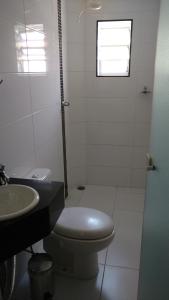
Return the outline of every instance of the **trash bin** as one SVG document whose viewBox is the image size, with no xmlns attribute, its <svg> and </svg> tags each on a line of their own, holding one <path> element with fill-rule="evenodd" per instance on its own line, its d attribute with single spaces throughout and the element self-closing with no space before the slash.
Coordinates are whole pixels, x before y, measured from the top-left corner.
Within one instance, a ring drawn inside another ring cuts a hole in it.
<svg viewBox="0 0 169 300">
<path fill-rule="evenodd" d="M 32 256 L 28 263 L 28 270 L 30 281 L 30 285 L 31 299 L 34 300 L 49 300 L 53 299 L 54 287 L 54 283 L 53 272 L 54 264 L 52 258 L 48 254 L 44 253 L 33 254 Z"/>
</svg>

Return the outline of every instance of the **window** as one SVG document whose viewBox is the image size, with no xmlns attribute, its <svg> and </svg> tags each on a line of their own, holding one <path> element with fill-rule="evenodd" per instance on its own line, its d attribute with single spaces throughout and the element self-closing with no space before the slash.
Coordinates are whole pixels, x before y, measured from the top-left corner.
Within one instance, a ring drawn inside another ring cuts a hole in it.
<svg viewBox="0 0 169 300">
<path fill-rule="evenodd" d="M 22 25 L 16 25 L 15 28 L 16 50 L 17 54 L 17 56 L 18 72 L 31 73 L 46 73 L 47 71 L 46 47 L 46 44 L 44 31 L 43 24 L 32 24 L 27 27 L 26 32 Z"/>
<path fill-rule="evenodd" d="M 97 21 L 97 76 L 122 76 L 126 77 L 130 75 L 130 63 L 131 49 L 132 27 L 132 20 L 118 20 L 114 21 Z"/>
</svg>

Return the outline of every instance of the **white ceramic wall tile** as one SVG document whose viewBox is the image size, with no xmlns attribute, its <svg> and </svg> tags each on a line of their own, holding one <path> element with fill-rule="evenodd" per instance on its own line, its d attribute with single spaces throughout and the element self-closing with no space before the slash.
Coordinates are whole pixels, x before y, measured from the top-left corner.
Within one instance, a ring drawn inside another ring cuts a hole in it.
<svg viewBox="0 0 169 300">
<path fill-rule="evenodd" d="M 5 165 L 6 165 L 7 172 L 11 175 L 13 171 L 17 168 L 20 169 L 21 167 L 26 169 L 34 167 L 35 163 L 34 143 L 33 136 L 33 126 L 32 117 L 28 117 L 21 120 L 6 127 L 2 127 L 0 130 L 1 146 L 1 162 Z"/>
<path fill-rule="evenodd" d="M 130 186 L 130 169 L 128 168 L 115 168 L 113 167 L 96 166 L 92 167 L 88 167 L 87 170 L 87 180 L 88 184 L 98 185 L 111 186 L 121 186 L 126 187 Z"/>
<path fill-rule="evenodd" d="M 102 290 L 101 300 L 137 300 L 137 296 L 138 278 L 138 271 L 127 269 L 116 268 L 106 267 L 105 273 L 104 274 L 104 278 Z"/>
<path fill-rule="evenodd" d="M 148 3 L 144 0 L 140 3 L 139 0 L 128 0 L 127 4 L 129 4 L 126 7 L 126 2 L 123 0 L 118 1 L 114 1 L 108 0 L 103 5 L 103 9 L 104 13 L 107 12 L 115 13 L 113 12 L 120 12 L 124 13 L 124 9 L 126 13 L 127 11 L 132 12 L 144 12 L 146 9 L 151 12 L 153 10 L 157 9 L 159 6 L 159 2 L 158 0 L 152 1 L 154 0 L 150 0 Z"/>
<path fill-rule="evenodd" d="M 68 79 L 69 77 L 68 84 L 68 96 L 71 98 L 83 98 L 84 96 L 84 72 L 68 72 Z"/>
<path fill-rule="evenodd" d="M 53 179 L 63 181 L 63 152 L 62 147 L 61 124 L 61 117 L 59 109 L 58 110 L 57 106 L 49 109 L 46 109 L 35 114 L 34 117 L 35 139 L 36 153 L 37 159 L 37 163 L 39 167 L 46 167 L 52 170 Z M 46 122 L 44 127 L 44 119 Z"/>
<path fill-rule="evenodd" d="M 69 183 L 71 187 L 82 185 L 85 185 L 86 183 L 86 166 L 81 166 L 77 167 L 73 167 L 70 169 L 70 173 L 68 177 L 69 179 Z"/>
<path fill-rule="evenodd" d="M 30 87 L 32 102 L 32 108 L 33 112 L 39 111 L 40 110 L 46 107 L 57 104 L 57 103 L 60 104 L 60 94 L 58 90 L 57 89 L 57 81 L 56 74 L 54 73 L 49 73 L 45 74 L 31 74 L 29 75 L 30 81 Z"/>
<path fill-rule="evenodd" d="M 1 6 L 0 13 L 0 18 L 1 18 L 5 21 L 15 24 L 17 23 L 24 24 L 24 11 L 23 0 L 12 0 L 14 1 L 6 0 L 5 1 L 1 0 L 0 3 L 0 8 Z"/>
<path fill-rule="evenodd" d="M 54 300 L 76 300 L 74 299 L 81 300 L 91 299 L 94 300 L 99 300 L 100 298 L 101 287 L 103 275 L 103 268 L 104 268 L 101 264 L 99 267 L 99 274 L 97 278 L 96 279 L 88 280 L 77 280 L 60 276 L 55 276 L 56 285 L 55 294 Z"/>
<path fill-rule="evenodd" d="M 138 168 L 142 168 L 145 167 L 146 169 L 146 158 L 147 148 L 139 147 L 135 147 L 134 149 L 133 147 L 132 162 L 132 167 L 136 169 Z"/>
<path fill-rule="evenodd" d="M 83 195 L 84 191 L 80 190 L 76 189 L 78 188 L 74 188 L 70 190 L 69 193 L 68 198 L 67 198 L 65 203 L 66 205 L 66 207 L 78 206 L 80 205 L 80 201 Z"/>
<path fill-rule="evenodd" d="M 144 193 L 133 192 L 125 190 L 126 189 L 118 189 L 116 194 L 115 209 L 118 210 L 122 210 L 134 212 L 138 212 L 142 213 L 144 209 L 144 200 L 145 196 Z"/>
<path fill-rule="evenodd" d="M 140 188 L 144 188 L 146 183 L 147 173 L 145 169 L 145 168 L 143 169 L 134 169 L 132 170 L 131 181 L 131 186 L 134 187 Z"/>
<path fill-rule="evenodd" d="M 93 14 L 86 13 L 85 18 L 84 26 L 85 30 L 85 46 L 89 45 L 95 47 L 96 50 L 96 21 L 101 19 L 101 10 L 99 14 L 99 12 L 96 12 Z M 87 59 L 87 54 L 86 57 Z"/>
<path fill-rule="evenodd" d="M 59 67 L 59 44 L 58 42 L 56 33 L 58 29 L 57 28 L 57 23 L 54 28 L 49 28 L 48 32 L 45 34 L 43 34 L 45 39 L 46 61 L 46 66 L 47 72 L 54 72 L 55 74 L 55 78 L 59 79 L 60 81 L 59 75 L 59 71 L 58 73 Z M 62 61 L 65 63 L 65 60 Z"/>
<path fill-rule="evenodd" d="M 89 166 L 105 166 L 122 167 L 126 167 L 126 168 L 131 166 L 132 154 L 132 148 L 128 147 L 118 147 L 94 145 L 95 146 L 88 146 L 87 149 L 87 158 L 88 162 L 87 162 Z"/>
<path fill-rule="evenodd" d="M 85 71 L 91 71 L 95 72 L 96 70 L 96 45 L 94 44 L 85 44 L 85 67 L 84 65 Z"/>
<path fill-rule="evenodd" d="M 140 48 L 136 51 L 138 51 L 138 55 L 137 66 L 138 70 L 142 71 L 146 71 L 152 68 L 152 69 L 154 68 L 155 58 L 155 44 L 153 43 L 145 43 L 143 48 L 142 46 L 142 51 Z"/>
<path fill-rule="evenodd" d="M 68 46 L 68 71 L 84 71 L 84 44 L 76 43 L 69 43 Z"/>
<path fill-rule="evenodd" d="M 134 146 L 146 146 L 148 148 L 150 141 L 150 123 L 145 123 L 147 124 L 135 124 L 134 127 Z"/>
<path fill-rule="evenodd" d="M 90 186 L 88 185 L 80 201 L 80 206 L 84 207 L 88 207 L 92 208 L 97 209 L 106 213 L 112 216 L 113 212 L 115 197 L 115 189 L 111 187 L 95 186 Z"/>
<path fill-rule="evenodd" d="M 152 99 L 147 96 L 148 97 L 141 97 L 143 96 L 136 98 L 136 113 L 135 117 L 136 119 L 136 123 L 149 123 L 151 120 L 152 104 Z"/>
<path fill-rule="evenodd" d="M 77 144 L 77 147 L 73 150 L 75 151 L 71 151 L 70 156 L 69 155 L 70 162 L 69 162 L 71 167 L 73 168 L 74 167 L 82 167 L 86 165 L 86 153 L 84 145 Z"/>
<path fill-rule="evenodd" d="M 120 99 L 113 98 L 115 99 L 107 99 L 105 95 L 105 99 L 104 97 L 100 99 L 95 98 L 93 99 L 88 99 L 87 104 L 87 108 L 88 118 L 89 122 L 133 122 L 134 114 L 134 108 L 133 106 L 134 100 L 125 98 L 124 99 L 118 98 Z"/>
<path fill-rule="evenodd" d="M 135 97 L 136 95 L 136 80 L 134 77 L 126 78 L 123 77 L 119 78 L 114 77 L 113 79 L 108 77 L 96 77 L 96 73 L 94 72 L 86 72 L 86 97 L 91 98 L 95 98 L 100 97 L 104 99 L 105 97 L 114 98 Z"/>
<path fill-rule="evenodd" d="M 134 126 L 129 123 L 88 123 L 87 128 L 88 144 L 91 145 L 105 145 L 124 146 L 130 146 L 132 145 L 133 137 L 133 127 Z"/>
<path fill-rule="evenodd" d="M 31 114 L 32 110 L 31 109 L 31 104 L 29 86 L 29 80 L 28 76 L 20 74 L 21 75 L 15 74 L 3 74 L 1 77 L 3 81 L 3 82 L 0 87 L 0 97 L 1 101 L 0 114 L 0 126 L 2 126 L 6 125 L 26 116 Z"/>
<path fill-rule="evenodd" d="M 138 46 L 140 42 L 141 43 L 156 43 L 157 33 L 158 21 L 159 15 L 158 10 L 154 11 L 156 10 L 148 11 L 146 8 L 145 11 L 139 12 L 140 11 L 135 12 L 134 17 L 134 26 L 133 30 L 135 34 L 139 34 L 139 36 L 133 36 L 136 38 L 137 44 Z"/>
<path fill-rule="evenodd" d="M 83 43 L 84 41 L 84 15 L 81 16 L 80 21 L 79 19 L 79 15 L 76 13 L 68 13 L 67 16 L 67 34 L 68 42 L 75 43 Z"/>
<path fill-rule="evenodd" d="M 86 144 L 86 124 L 82 122 L 78 122 L 76 123 L 72 123 L 71 126 L 70 130 L 71 140 L 71 144 L 75 146 L 78 145 L 82 145 Z M 77 149 L 76 149 L 77 151 L 79 150 Z"/>
<path fill-rule="evenodd" d="M 70 121 L 73 123 L 74 122 L 86 122 L 86 106 L 85 99 L 83 98 L 72 98 L 68 101 L 70 101 L 69 114 Z"/>
<path fill-rule="evenodd" d="M 149 69 L 145 71 L 145 67 L 143 71 L 140 70 L 135 73 L 136 78 L 136 82 L 137 92 L 138 98 L 140 95 L 140 97 L 143 101 L 143 102 L 147 100 L 147 102 L 151 102 L 152 100 L 153 93 L 154 77 L 154 66 L 152 66 L 152 69 Z M 147 94 L 142 94 L 141 92 L 143 91 L 144 87 L 145 85 L 147 88 L 151 93 Z"/>
<path fill-rule="evenodd" d="M 1 73 L 6 72 L 13 72 L 17 73 L 18 71 L 17 53 L 16 46 L 17 41 L 16 39 L 15 30 L 19 30 L 19 32 L 25 32 L 25 28 L 24 25 L 10 22 L 5 19 L 5 20 L 0 18 L 0 36 L 1 40 L 0 55 L 0 71 Z M 9 5 L 9 0 L 8 3 Z"/>
<path fill-rule="evenodd" d="M 80 13 L 82 9 L 83 11 L 84 7 L 84 1 L 82 0 L 70 0 L 66 2 L 66 7 L 68 12 L 71 12 Z"/>
<path fill-rule="evenodd" d="M 36 0 L 24 0 L 25 13 L 25 17 L 26 25 L 29 27 L 34 29 L 34 25 L 37 24 L 42 24 L 44 27 L 44 31 L 45 31 L 51 26 L 51 22 L 53 22 L 53 17 L 52 19 L 53 13 L 53 11 L 52 0 L 50 0 L 47 2 L 44 0 L 34 1 Z"/>
</svg>

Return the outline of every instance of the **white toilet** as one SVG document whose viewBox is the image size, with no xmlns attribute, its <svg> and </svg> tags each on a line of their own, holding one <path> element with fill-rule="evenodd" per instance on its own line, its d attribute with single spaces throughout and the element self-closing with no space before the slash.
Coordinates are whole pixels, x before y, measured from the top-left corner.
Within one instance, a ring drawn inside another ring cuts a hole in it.
<svg viewBox="0 0 169 300">
<path fill-rule="evenodd" d="M 81 207 L 73 207 L 69 208 L 65 208 L 57 222 L 53 231 L 48 237 L 44 239 L 44 250 L 51 255 L 55 262 L 56 272 L 81 279 L 90 279 L 94 277 L 98 274 L 98 257 L 97 252 L 107 247 L 113 239 L 114 235 L 114 228 L 112 220 L 109 216 L 104 213 L 97 210 Z"/>
<path fill-rule="evenodd" d="M 51 234 L 44 239 L 44 250 L 51 255 L 55 263 L 56 272 L 81 279 L 89 279 L 95 277 L 98 272 L 98 257 L 97 252 L 107 247 L 113 239 L 114 235 L 114 226 L 111 217 L 100 211 L 93 209 L 81 207 L 72 207 L 68 208 L 64 208 Z M 26 178 L 41 180 L 47 180 L 51 174 L 50 169 L 43 169 L 35 169 L 27 173 Z"/>
</svg>

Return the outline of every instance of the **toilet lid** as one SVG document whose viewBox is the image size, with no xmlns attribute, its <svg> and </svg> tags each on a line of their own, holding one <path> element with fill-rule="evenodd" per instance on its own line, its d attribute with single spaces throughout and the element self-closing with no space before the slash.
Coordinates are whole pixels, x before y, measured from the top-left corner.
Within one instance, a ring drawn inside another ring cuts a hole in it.
<svg viewBox="0 0 169 300">
<path fill-rule="evenodd" d="M 114 228 L 113 223 L 111 217 L 100 211 L 93 209 L 86 208 L 82 207 L 72 207 L 68 208 L 64 208 L 63 212 L 62 213 L 55 226 L 54 231 L 55 233 L 63 235 L 67 237 L 78 239 L 100 239 L 104 238 L 112 233 Z"/>
</svg>

